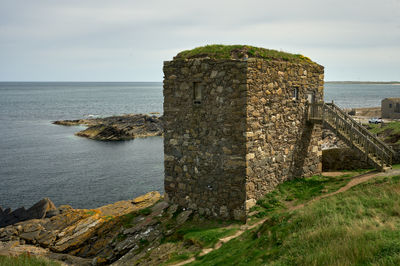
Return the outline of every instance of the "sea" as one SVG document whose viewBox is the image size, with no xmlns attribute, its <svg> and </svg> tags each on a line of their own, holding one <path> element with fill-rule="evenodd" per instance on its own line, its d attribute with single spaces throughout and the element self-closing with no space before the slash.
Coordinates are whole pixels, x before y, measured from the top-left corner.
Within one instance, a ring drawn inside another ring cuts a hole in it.
<svg viewBox="0 0 400 266">
<path fill-rule="evenodd" d="M 13 209 L 23 206 L 28 207 L 45 197 L 50 198 L 57 206 L 67 204 L 75 208 L 94 208 L 121 200 L 131 199 L 150 191 L 163 191 L 163 137 L 139 138 L 127 141 L 102 142 L 75 136 L 74 133 L 85 128 L 80 126 L 69 127 L 51 124 L 54 120 L 76 119 L 136 113 L 162 112 L 163 95 L 161 82 L 0 82 L 0 205 L 3 209 L 9 207 Z M 379 106 L 382 99 L 388 97 L 400 97 L 400 84 L 365 84 L 343 83 L 326 83 L 324 101 L 333 101 L 342 108 Z"/>
</svg>

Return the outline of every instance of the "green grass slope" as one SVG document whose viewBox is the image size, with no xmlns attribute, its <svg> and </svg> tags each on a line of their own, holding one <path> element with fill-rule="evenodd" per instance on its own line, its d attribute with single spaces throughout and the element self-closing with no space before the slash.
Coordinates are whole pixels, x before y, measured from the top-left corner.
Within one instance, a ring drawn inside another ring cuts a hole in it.
<svg viewBox="0 0 400 266">
<path fill-rule="evenodd" d="M 249 231 L 225 244 L 219 249 L 197 259 L 192 265 L 400 265 L 400 176 L 379 178 L 357 186 L 346 192 L 311 203 L 303 208 L 295 211 L 289 211 L 271 212 L 267 221 L 257 229 Z M 328 189 L 335 187 L 332 182 Z M 286 194 L 278 192 L 279 196 Z M 315 184 L 310 187 L 317 188 Z"/>
</svg>

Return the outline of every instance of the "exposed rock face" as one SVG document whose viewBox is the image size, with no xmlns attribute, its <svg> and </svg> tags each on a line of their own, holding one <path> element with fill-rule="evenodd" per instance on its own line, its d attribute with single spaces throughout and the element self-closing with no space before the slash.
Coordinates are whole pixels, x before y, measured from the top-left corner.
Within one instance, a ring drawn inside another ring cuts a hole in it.
<svg viewBox="0 0 400 266">
<path fill-rule="evenodd" d="M 0 240 L 0 256 L 17 256 L 21 254 L 28 254 L 31 256 L 37 256 L 46 257 L 52 260 L 58 261 L 63 265 L 71 265 L 88 266 L 92 266 L 92 259 L 87 259 L 74 256 L 67 254 L 61 254 L 52 252 L 48 249 L 40 247 L 33 245 L 25 244 L 21 244 L 20 241 L 15 241 L 1 242 Z"/>
<path fill-rule="evenodd" d="M 54 124 L 67 126 L 82 125 L 88 126 L 88 128 L 82 131 L 76 133 L 76 135 L 96 140 L 127 140 L 139 137 L 156 136 L 161 136 L 163 132 L 162 118 L 154 115 L 150 116 L 143 114 L 127 114 L 129 115 L 116 116 L 101 118 L 74 120 L 62 120 L 53 122 Z"/>
<path fill-rule="evenodd" d="M 158 192 L 151 192 L 134 200 L 118 202 L 95 209 L 90 210 L 80 209 L 73 209 L 68 206 L 61 206 L 57 209 L 59 214 L 47 219 L 42 214 L 41 219 L 33 219 L 10 225 L 0 229 L 0 242 L 20 241 L 18 243 L 39 245 L 55 253 L 62 253 L 85 258 L 91 258 L 101 255 L 104 257 L 112 256 L 113 250 L 111 247 L 107 248 L 108 243 L 114 239 L 120 230 L 121 224 L 120 218 L 129 213 L 135 212 L 153 205 L 162 198 Z"/>
<path fill-rule="evenodd" d="M 246 201 L 257 199 L 274 188 L 278 184 L 290 178 L 312 175 L 321 172 L 321 126 L 307 123 L 308 99 L 323 100 L 323 67 L 313 63 L 298 63 L 250 58 L 246 60 L 195 58 L 197 59 L 175 60 L 164 63 L 164 112 L 165 190 L 168 198 L 171 202 L 190 209 L 198 210 L 200 214 L 227 219 L 233 218 L 241 220 L 246 216 Z"/>
<path fill-rule="evenodd" d="M 0 255 L 17 255 L 27 251 L 33 255 L 39 255 L 74 265 L 107 265 L 111 263 L 115 265 L 159 265 L 166 262 L 174 255 L 187 252 L 199 252 L 202 247 L 190 242 L 180 243 L 169 242 L 163 243 L 163 239 L 169 238 L 174 239 L 182 237 L 178 229 L 189 220 L 200 224 L 204 219 L 190 210 L 181 209 L 176 205 L 172 205 L 162 200 L 158 192 L 151 192 L 132 200 L 119 202 L 90 210 L 75 210 L 68 206 L 60 206 L 58 215 L 49 218 L 29 220 L 5 227 L 0 229 Z"/>
<path fill-rule="evenodd" d="M 52 201 L 48 198 L 44 198 L 35 204 L 27 210 L 23 207 L 17 209 L 12 212 L 9 208 L 3 211 L 0 206 L 0 227 L 4 227 L 19 222 L 32 219 L 42 219 L 46 217 L 50 217 L 56 215 L 56 208 Z"/>
</svg>

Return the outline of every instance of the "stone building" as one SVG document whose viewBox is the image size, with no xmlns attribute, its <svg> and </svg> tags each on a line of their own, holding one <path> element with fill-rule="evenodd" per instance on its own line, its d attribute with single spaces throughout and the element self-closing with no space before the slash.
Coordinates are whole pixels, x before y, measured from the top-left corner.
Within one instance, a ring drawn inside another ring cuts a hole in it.
<svg viewBox="0 0 400 266">
<path fill-rule="evenodd" d="M 164 123 L 165 189 L 167 201 L 195 210 L 201 214 L 220 218 L 244 220 L 248 209 L 258 199 L 282 182 L 295 177 L 310 176 L 321 172 L 321 125 L 308 122 L 307 117 L 309 102 L 323 101 L 323 67 L 302 56 L 247 46 L 207 46 L 180 53 L 171 61 L 164 62 Z M 221 50 L 209 52 L 215 48 Z"/>
<path fill-rule="evenodd" d="M 382 118 L 396 119 L 400 119 L 400 98 L 386 98 L 381 101 L 381 106 Z"/>
</svg>

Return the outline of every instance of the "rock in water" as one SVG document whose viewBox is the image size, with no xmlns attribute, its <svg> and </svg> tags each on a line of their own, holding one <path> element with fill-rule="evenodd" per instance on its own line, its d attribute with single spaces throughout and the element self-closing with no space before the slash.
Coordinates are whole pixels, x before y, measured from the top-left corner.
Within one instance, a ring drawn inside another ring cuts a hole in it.
<svg viewBox="0 0 400 266">
<path fill-rule="evenodd" d="M 76 120 L 62 120 L 53 122 L 53 124 L 70 126 L 75 125 L 85 125 L 89 128 L 76 133 L 77 136 L 85 137 L 90 139 L 108 141 L 128 140 L 140 137 L 157 136 L 162 136 L 163 132 L 163 122 L 162 117 L 145 115 L 146 114 L 129 114 L 125 115 L 100 118 L 95 118 Z"/>
<path fill-rule="evenodd" d="M 27 210 L 23 207 L 17 209 L 13 211 L 6 209 L 6 211 L 0 210 L 0 227 L 4 227 L 10 225 L 23 221 L 33 219 L 41 219 L 45 218 L 47 214 L 56 210 L 54 203 L 48 198 L 44 198 L 35 204 Z"/>
</svg>

